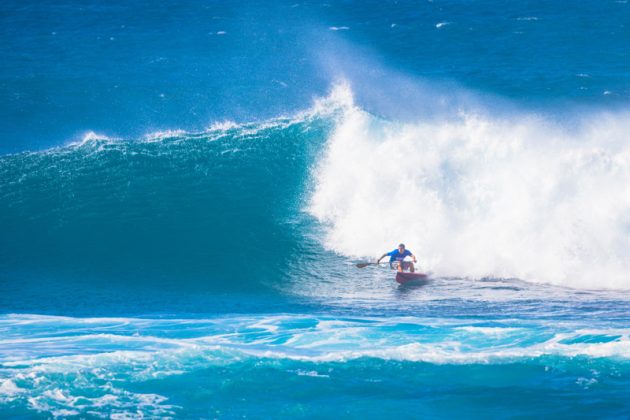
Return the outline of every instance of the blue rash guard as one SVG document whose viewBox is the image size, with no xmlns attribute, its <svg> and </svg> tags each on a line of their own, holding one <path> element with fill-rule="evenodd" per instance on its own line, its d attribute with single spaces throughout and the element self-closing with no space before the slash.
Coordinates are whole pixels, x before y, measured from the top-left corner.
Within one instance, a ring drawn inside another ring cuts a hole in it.
<svg viewBox="0 0 630 420">
<path fill-rule="evenodd" d="M 399 261 L 403 261 L 405 257 L 413 255 L 412 254 L 409 250 L 405 249 L 404 253 L 400 253 L 398 249 L 396 249 L 392 251 L 386 254 L 386 255 L 390 256 L 390 263 L 392 262 Z"/>
</svg>

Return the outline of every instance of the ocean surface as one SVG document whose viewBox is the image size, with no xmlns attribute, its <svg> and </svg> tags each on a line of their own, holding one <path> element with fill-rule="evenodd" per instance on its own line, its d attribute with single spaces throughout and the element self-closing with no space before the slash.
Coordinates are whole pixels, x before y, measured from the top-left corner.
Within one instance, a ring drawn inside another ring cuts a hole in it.
<svg viewBox="0 0 630 420">
<path fill-rule="evenodd" d="M 626 1 L 331 1 L 60 1 L 4 0 L 0 8 L 0 418 L 630 418 L 630 4 Z M 388 266 L 355 267 L 392 249 L 404 241 L 431 280 L 416 286 L 399 286 Z"/>
</svg>

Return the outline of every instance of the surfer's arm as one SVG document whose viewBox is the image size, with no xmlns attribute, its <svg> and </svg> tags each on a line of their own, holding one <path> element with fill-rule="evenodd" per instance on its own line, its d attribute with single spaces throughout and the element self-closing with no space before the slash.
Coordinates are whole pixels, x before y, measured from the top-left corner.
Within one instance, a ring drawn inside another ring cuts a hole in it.
<svg viewBox="0 0 630 420">
<path fill-rule="evenodd" d="M 380 263 L 381 260 L 389 254 L 387 253 L 383 254 L 379 259 L 378 257 L 377 264 Z"/>
<path fill-rule="evenodd" d="M 417 261 L 416 256 L 413 254 L 410 255 L 414 263 L 418 262 Z"/>
</svg>

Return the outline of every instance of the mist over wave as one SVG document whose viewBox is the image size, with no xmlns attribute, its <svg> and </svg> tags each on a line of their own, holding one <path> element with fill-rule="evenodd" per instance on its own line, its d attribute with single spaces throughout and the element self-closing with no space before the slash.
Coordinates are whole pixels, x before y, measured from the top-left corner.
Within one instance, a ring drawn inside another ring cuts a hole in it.
<svg viewBox="0 0 630 420">
<path fill-rule="evenodd" d="M 419 256 L 422 268 L 447 276 L 504 277 L 583 288 L 630 288 L 630 257 L 627 252 L 630 244 L 630 147 L 627 134 L 630 130 L 628 112 L 589 114 L 572 126 L 526 112 L 497 115 L 478 109 L 455 110 L 445 118 L 418 116 L 416 123 L 404 123 L 378 118 L 353 105 L 348 105 L 328 141 L 325 156 L 313 173 L 315 188 L 307 210 L 327 226 L 324 242 L 328 248 L 345 255 L 373 257 L 403 241 Z M 352 97 L 346 86 L 346 96 Z"/>
</svg>

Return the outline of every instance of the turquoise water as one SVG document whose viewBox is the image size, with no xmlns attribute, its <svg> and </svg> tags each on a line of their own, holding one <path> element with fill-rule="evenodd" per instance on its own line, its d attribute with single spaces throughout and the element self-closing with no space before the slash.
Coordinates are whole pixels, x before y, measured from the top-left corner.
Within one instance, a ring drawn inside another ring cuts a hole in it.
<svg viewBox="0 0 630 420">
<path fill-rule="evenodd" d="M 19 2 L 0 5 L 0 103 L 0 417 L 236 418 L 240 417 L 459 418 L 553 417 L 627 418 L 630 393 L 630 257 L 630 174 L 628 52 L 630 5 L 623 1 L 564 4 L 536 2 L 506 4 L 436 0 L 431 2 L 231 3 Z M 374 259 L 403 240 L 418 257 L 421 270 L 432 273 L 426 285 L 399 287 L 388 267 L 355 268 L 357 262 Z"/>
<path fill-rule="evenodd" d="M 13 374 L 3 385 L 5 407 L 13 414 L 28 414 L 32 409 L 58 416 L 115 414 L 128 415 L 203 417 L 268 416 L 319 416 L 381 417 L 399 411 L 403 417 L 481 416 L 485 417 L 532 416 L 542 413 L 551 416 L 574 416 L 577 408 L 585 416 L 623 417 L 627 412 L 627 378 L 630 367 L 622 355 L 628 349 L 627 329 L 611 330 L 609 326 L 585 328 L 578 323 L 564 322 L 430 318 L 411 316 L 363 317 L 289 314 L 276 314 L 259 316 L 223 316 L 200 319 L 74 318 L 35 316 L 5 316 L 0 321 L 6 334 L 3 344 L 2 375 Z M 28 406 L 21 402 L 28 394 Z M 50 327 L 57 331 L 51 338 Z"/>
</svg>

